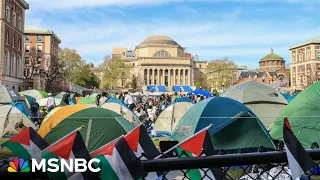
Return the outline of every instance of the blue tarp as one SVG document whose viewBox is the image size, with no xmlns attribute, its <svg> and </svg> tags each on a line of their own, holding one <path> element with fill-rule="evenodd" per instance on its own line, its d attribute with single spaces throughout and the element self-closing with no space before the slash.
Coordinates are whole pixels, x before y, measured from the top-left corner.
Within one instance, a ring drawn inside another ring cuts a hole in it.
<svg viewBox="0 0 320 180">
<path fill-rule="evenodd" d="M 205 91 L 201 89 L 197 89 L 197 90 L 187 93 L 190 94 L 194 93 L 196 95 L 203 95 L 207 97 L 207 98 L 211 97 L 211 93 L 207 91 Z"/>
<path fill-rule="evenodd" d="M 300 93 L 297 93 L 291 96 L 291 95 L 285 93 L 281 93 L 287 101 L 289 103 Z"/>
<path fill-rule="evenodd" d="M 124 103 L 125 102 L 121 100 L 113 97 L 111 97 L 105 102 L 109 103 L 107 102 L 112 102 L 120 104 L 126 107 L 128 106 Z"/>
<path fill-rule="evenodd" d="M 188 102 L 193 103 L 190 98 L 184 97 L 182 98 L 176 98 L 174 102 L 172 103 L 183 102 Z"/>
</svg>

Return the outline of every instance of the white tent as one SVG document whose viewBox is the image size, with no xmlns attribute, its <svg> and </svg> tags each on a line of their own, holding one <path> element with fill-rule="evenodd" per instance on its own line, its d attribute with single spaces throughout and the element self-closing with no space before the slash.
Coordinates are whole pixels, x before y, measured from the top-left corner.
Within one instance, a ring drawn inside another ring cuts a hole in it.
<svg viewBox="0 0 320 180">
<path fill-rule="evenodd" d="M 15 129 L 15 126 L 17 122 L 21 122 L 27 127 L 31 127 L 35 129 L 37 129 L 36 128 L 29 118 L 20 110 L 16 107 L 12 105 L 0 105 L 0 134 L 2 138 L 5 135 L 18 133 L 17 132 Z"/>
<path fill-rule="evenodd" d="M 118 103 L 112 102 L 107 102 L 102 105 L 101 108 L 108 109 L 115 112 L 120 115 L 121 115 L 131 123 L 134 123 L 136 126 L 142 123 L 140 121 L 139 119 L 131 110 L 124 106 Z"/>
<path fill-rule="evenodd" d="M 193 105 L 192 103 L 188 102 L 178 102 L 169 106 L 161 112 L 161 113 L 158 117 L 155 123 L 154 130 L 157 131 L 168 132 L 172 132 L 182 117 Z"/>
</svg>

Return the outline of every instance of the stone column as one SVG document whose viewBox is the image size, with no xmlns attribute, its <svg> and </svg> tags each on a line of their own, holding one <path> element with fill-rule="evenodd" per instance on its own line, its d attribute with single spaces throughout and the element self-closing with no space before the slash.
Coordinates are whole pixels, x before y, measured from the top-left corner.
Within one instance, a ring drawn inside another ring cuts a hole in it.
<svg viewBox="0 0 320 180">
<path fill-rule="evenodd" d="M 145 84 L 149 85 L 149 79 L 150 81 L 149 73 L 149 69 L 147 69 L 147 83 Z"/>
<path fill-rule="evenodd" d="M 152 80 L 151 85 L 155 85 L 154 81 L 155 79 L 155 71 L 156 70 L 152 69 Z"/>
<path fill-rule="evenodd" d="M 160 82 L 160 71 L 161 70 L 157 69 L 157 85 L 156 83 L 157 86 L 161 85 Z"/>
<path fill-rule="evenodd" d="M 191 86 L 192 86 L 191 81 L 191 69 L 189 69 L 188 72 L 188 85 Z"/>
<path fill-rule="evenodd" d="M 168 69 L 168 86 L 171 86 L 171 69 Z"/>
<path fill-rule="evenodd" d="M 176 84 L 176 69 L 174 69 L 173 72 L 173 80 L 174 78 L 173 83 L 174 87 Z"/>
<path fill-rule="evenodd" d="M 181 85 L 181 69 L 178 69 L 178 80 L 177 85 Z"/>
<path fill-rule="evenodd" d="M 185 84 L 185 69 L 183 69 L 182 78 L 182 86 L 186 85 Z"/>
<path fill-rule="evenodd" d="M 165 87 L 165 69 L 162 69 L 162 74 L 163 72 L 162 77 L 163 80 L 162 83 Z"/>
</svg>

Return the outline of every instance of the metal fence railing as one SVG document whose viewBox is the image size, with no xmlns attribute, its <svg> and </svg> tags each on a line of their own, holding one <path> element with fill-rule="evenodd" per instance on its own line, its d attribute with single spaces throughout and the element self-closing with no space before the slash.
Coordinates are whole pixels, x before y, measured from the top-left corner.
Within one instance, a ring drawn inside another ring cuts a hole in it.
<svg viewBox="0 0 320 180">
<path fill-rule="evenodd" d="M 221 168 L 224 175 L 223 178 L 215 178 L 218 179 L 227 179 L 234 180 L 238 179 L 243 180 L 265 180 L 278 179 L 276 180 L 292 179 L 290 170 L 287 163 L 287 158 L 285 152 L 281 151 L 273 151 L 269 152 L 264 152 L 233 154 L 215 155 L 211 156 L 176 158 L 166 158 L 155 160 L 151 160 L 143 161 L 143 165 L 147 175 L 150 172 L 161 172 L 162 176 L 162 180 L 193 180 L 188 176 L 188 172 L 193 169 L 198 169 L 203 172 L 204 176 L 201 179 L 214 179 L 208 175 L 207 176 L 208 168 Z M 320 179 L 320 172 L 318 167 L 315 167 L 300 178 L 303 179 Z M 314 149 L 312 150 L 307 151 L 319 166 L 320 154 L 320 149 Z"/>
</svg>

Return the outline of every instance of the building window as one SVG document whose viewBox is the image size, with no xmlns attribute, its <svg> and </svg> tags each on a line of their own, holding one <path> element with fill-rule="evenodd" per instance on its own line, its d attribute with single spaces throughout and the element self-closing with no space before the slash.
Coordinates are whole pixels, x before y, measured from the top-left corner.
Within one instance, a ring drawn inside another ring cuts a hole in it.
<svg viewBox="0 0 320 180">
<path fill-rule="evenodd" d="M 23 18 L 19 17 L 18 24 L 18 28 L 21 32 L 22 28 L 22 19 Z"/>
<path fill-rule="evenodd" d="M 25 52 L 30 52 L 30 44 L 25 44 Z"/>
<path fill-rule="evenodd" d="M 307 53 L 307 60 L 310 60 L 311 58 L 311 52 L 309 50 Z"/>
<path fill-rule="evenodd" d="M 293 73 L 296 73 L 296 67 L 292 67 L 294 68 L 292 69 Z"/>
<path fill-rule="evenodd" d="M 303 60 L 303 53 L 300 53 L 299 59 L 300 57 L 300 62 L 304 61 Z"/>
<path fill-rule="evenodd" d="M 18 57 L 16 63 L 16 69 L 15 73 L 16 71 L 15 76 L 19 78 L 20 76 L 20 64 L 21 58 L 18 54 Z"/>
<path fill-rule="evenodd" d="M 159 51 L 156 53 L 155 53 L 154 57 L 171 57 L 170 53 L 166 52 L 168 51 L 162 50 L 160 51 Z"/>
<path fill-rule="evenodd" d="M 12 22 L 14 27 L 16 27 L 16 14 L 17 13 L 13 12 L 13 21 Z"/>
<path fill-rule="evenodd" d="M 12 86 L 12 89 L 15 90 L 15 86 Z"/>
<path fill-rule="evenodd" d="M 296 56 L 294 54 L 292 57 L 293 60 L 292 61 L 294 64 L 296 61 Z"/>
<path fill-rule="evenodd" d="M 13 34 L 12 39 L 12 47 L 15 48 L 15 34 Z"/>
<path fill-rule="evenodd" d="M 320 60 L 320 51 L 318 51 L 317 54 L 317 59 Z"/>
<path fill-rule="evenodd" d="M 18 50 L 21 50 L 21 39 L 19 37 L 18 42 Z"/>
<path fill-rule="evenodd" d="M 25 36 L 25 41 L 30 41 L 30 36 Z"/>
<path fill-rule="evenodd" d="M 29 57 L 25 57 L 25 64 L 29 64 Z"/>
<path fill-rule="evenodd" d="M 38 53 L 42 53 L 42 45 L 41 44 L 37 44 L 37 51 Z"/>
<path fill-rule="evenodd" d="M 9 31 L 6 30 L 6 44 L 9 44 Z"/>
<path fill-rule="evenodd" d="M 201 65 L 199 65 L 200 70 L 201 69 Z"/>
<path fill-rule="evenodd" d="M 11 77 L 12 76 L 14 75 L 14 67 L 15 55 L 16 54 L 12 53 L 10 64 L 9 70 L 11 71 L 9 73 Z"/>
<path fill-rule="evenodd" d="M 5 13 L 5 17 L 8 22 L 10 22 L 10 7 L 8 6 L 7 5 Z"/>
<path fill-rule="evenodd" d="M 18 87 L 18 91 L 21 92 L 21 87 Z"/>
<path fill-rule="evenodd" d="M 8 75 L 8 67 L 9 57 L 9 53 L 7 49 L 5 50 L 5 54 L 4 69 L 4 74 L 7 75 Z"/>
<path fill-rule="evenodd" d="M 316 46 L 315 49 L 320 49 L 320 46 Z"/>
<path fill-rule="evenodd" d="M 42 42 L 42 36 L 37 36 L 37 40 L 38 42 Z"/>
</svg>

